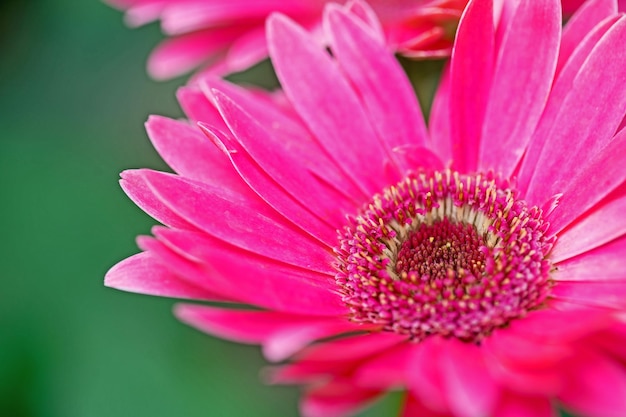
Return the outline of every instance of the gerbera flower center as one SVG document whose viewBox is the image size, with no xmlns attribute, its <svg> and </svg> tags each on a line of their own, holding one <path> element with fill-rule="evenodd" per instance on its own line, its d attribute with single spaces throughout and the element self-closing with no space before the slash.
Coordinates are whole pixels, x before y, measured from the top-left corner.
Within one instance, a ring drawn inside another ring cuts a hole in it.
<svg viewBox="0 0 626 417">
<path fill-rule="evenodd" d="M 493 175 L 463 175 L 450 171 L 413 174 L 375 197 L 347 227 L 336 250 L 338 271 L 336 278 L 345 303 L 350 307 L 353 321 L 380 325 L 382 329 L 408 335 L 418 341 L 432 334 L 456 338 L 477 343 L 497 328 L 543 305 L 551 286 L 550 263 L 547 257 L 555 238 L 546 236 L 547 224 L 543 221 L 541 209 L 529 207 L 505 181 Z"/>
</svg>

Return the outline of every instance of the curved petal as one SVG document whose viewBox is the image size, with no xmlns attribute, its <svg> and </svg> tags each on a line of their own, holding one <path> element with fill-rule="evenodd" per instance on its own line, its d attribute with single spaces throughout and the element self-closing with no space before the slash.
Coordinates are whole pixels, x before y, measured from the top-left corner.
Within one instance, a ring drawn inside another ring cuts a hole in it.
<svg viewBox="0 0 626 417">
<path fill-rule="evenodd" d="M 192 261 L 202 263 L 208 263 L 214 258 L 212 254 L 218 246 L 222 250 L 230 250 L 240 256 L 248 256 L 251 252 L 278 261 L 310 270 L 326 274 L 333 278 L 336 272 L 332 266 L 334 259 L 333 255 L 322 246 L 305 239 L 299 239 L 297 235 L 293 236 L 285 236 L 270 242 L 252 233 L 249 239 L 240 240 L 235 246 L 229 246 L 234 242 L 218 239 L 209 234 L 177 229 L 170 229 L 158 226 L 153 228 L 152 232 L 160 241 L 181 255 Z"/>
<path fill-rule="evenodd" d="M 554 128 L 553 123 L 561 111 L 564 103 L 574 87 L 574 81 L 583 68 L 586 61 L 590 54 L 612 26 L 619 20 L 619 15 L 599 23 L 589 34 L 587 34 L 573 52 L 553 84 L 551 92 L 536 130 L 533 134 L 520 169 L 518 176 L 518 189 L 525 194 L 534 173 L 535 168 L 545 143 L 550 140 L 550 130 Z"/>
<path fill-rule="evenodd" d="M 345 75 L 351 82 L 357 92 L 378 135 L 389 151 L 406 145 L 425 146 L 427 136 L 425 124 L 414 92 L 406 76 L 398 62 L 385 45 L 372 31 L 361 22 L 337 6 L 326 8 L 324 23 L 329 34 L 331 49 Z M 412 167 L 397 154 L 392 153 L 392 160 L 398 164 L 401 176 Z M 385 84 L 379 81 L 386 80 Z"/>
<path fill-rule="evenodd" d="M 202 264 L 186 259 L 155 239 L 147 237 L 140 237 L 137 242 L 143 250 L 151 252 L 167 268 L 194 285 L 205 288 L 229 300 L 254 305 L 268 309 L 299 314 L 309 314 L 319 316 L 341 316 L 347 314 L 347 309 L 338 295 L 333 292 L 334 284 L 327 276 L 255 256 L 242 257 L 227 250 L 216 250 L 210 264 Z"/>
<path fill-rule="evenodd" d="M 544 396 L 526 396 L 510 393 L 508 395 L 504 395 L 492 417 L 557 417 L 559 413 L 552 404 L 550 399 Z"/>
<path fill-rule="evenodd" d="M 318 143 L 314 141 L 311 134 L 293 112 L 291 108 L 287 109 L 280 103 L 275 91 L 271 97 L 267 93 L 262 95 L 257 91 L 242 88 L 214 77 L 203 77 L 199 82 L 204 91 L 215 101 L 215 91 L 218 91 L 232 100 L 271 134 L 273 146 L 285 149 L 308 170 L 332 184 L 348 198 L 354 198 L 360 194 L 348 177 L 346 177 L 324 152 Z M 287 99 L 283 96 L 279 96 L 285 103 Z M 218 125 L 211 125 L 218 128 Z"/>
<path fill-rule="evenodd" d="M 160 155 L 171 168 L 182 176 L 207 183 L 219 184 L 223 187 L 245 191 L 246 185 L 237 174 L 228 160 L 206 137 L 197 127 L 190 126 L 183 122 L 159 116 L 151 116 L 146 123 L 146 129 L 152 143 Z"/>
<path fill-rule="evenodd" d="M 550 257 L 553 263 L 558 263 L 589 251 L 607 243 L 626 234 L 626 198 L 626 184 L 623 184 L 589 212 L 584 214 L 569 227 L 560 233 L 557 241 L 552 250 Z"/>
<path fill-rule="evenodd" d="M 403 407 L 399 417 L 454 417 L 452 414 L 434 411 L 427 407 L 411 393 L 407 393 L 405 403 L 404 401 Z"/>
<path fill-rule="evenodd" d="M 158 296 L 216 301 L 224 301 L 223 298 L 204 288 L 198 287 L 183 280 L 171 272 L 156 260 L 153 254 L 144 252 L 132 256 L 120 262 L 111 268 L 105 275 L 105 285 L 114 288 L 125 291 Z"/>
<path fill-rule="evenodd" d="M 258 245 L 267 245 L 278 249 L 285 245 L 299 244 L 310 237 L 285 221 L 262 202 L 242 195 L 231 189 L 185 179 L 174 175 L 147 170 L 137 171 L 142 176 L 155 196 L 178 215 L 204 232 L 240 247 L 253 249 Z"/>
<path fill-rule="evenodd" d="M 339 71 L 335 63 L 322 47 L 300 28 L 286 17 L 279 15 L 272 15 L 268 20 L 267 28 L 270 55 L 284 90 L 298 113 L 331 157 L 363 189 L 365 197 L 380 192 L 387 184 L 384 167 L 386 151 L 374 132 L 366 115 L 354 91 Z"/>
<path fill-rule="evenodd" d="M 450 115 L 453 161 L 453 167 L 462 172 L 468 172 L 475 171 L 477 167 L 483 121 L 488 100 L 493 71 L 494 49 L 494 31 L 492 1 L 471 0 L 466 8 L 460 21 L 450 64 Z"/>
<path fill-rule="evenodd" d="M 344 417 L 352 415 L 369 404 L 381 395 L 378 390 L 360 389 L 347 382 L 339 381 L 331 381 L 323 385 L 316 387 L 307 391 L 302 400 L 300 408 L 303 417 Z"/>
<path fill-rule="evenodd" d="M 610 282 L 606 281 L 600 282 L 560 281 L 551 291 L 551 297 L 562 300 L 590 307 L 607 308 L 619 310 L 626 308 L 626 282 Z"/>
<path fill-rule="evenodd" d="M 313 216 L 317 217 L 321 222 L 331 227 L 330 234 L 345 225 L 345 215 L 357 209 L 350 200 L 331 198 L 326 188 L 322 186 L 306 167 L 301 160 L 295 158 L 289 148 L 289 143 L 280 143 L 260 124 L 229 98 L 216 90 L 215 95 L 218 106 L 235 137 L 259 166 L 286 192 Z"/>
<path fill-rule="evenodd" d="M 557 233 L 604 198 L 626 180 L 626 169 L 624 169 L 624 161 L 626 157 L 626 131 L 622 131 L 616 136 L 600 151 L 587 157 L 576 169 L 567 173 L 559 173 L 558 180 L 550 176 L 551 181 L 560 182 L 563 195 L 559 200 L 557 207 L 548 217 L 550 223 L 549 232 Z M 574 176 L 570 172 L 575 172 Z"/>
<path fill-rule="evenodd" d="M 626 44 L 626 18 L 622 18 L 611 27 L 594 48 L 574 80 L 572 87 L 564 100 L 555 118 L 545 122 L 550 125 L 550 129 L 538 129 L 534 136 L 543 135 L 541 140 L 549 139 L 544 145 L 536 165 L 525 198 L 532 204 L 542 204 L 555 194 L 560 193 L 570 182 L 572 172 L 578 172 L 580 165 L 584 166 L 589 155 L 594 155 L 610 142 L 626 111 L 626 89 L 622 88 L 622 81 L 626 76 L 626 55 L 614 46 Z"/>
<path fill-rule="evenodd" d="M 196 230 L 198 229 L 172 210 L 157 196 L 152 191 L 144 175 L 142 170 L 128 170 L 121 173 L 120 185 L 129 198 L 146 213 L 162 224 L 172 227 L 189 230 Z"/>
<path fill-rule="evenodd" d="M 626 271 L 624 268 L 624 260 L 626 256 L 626 236 L 570 259 L 560 262 L 553 274 L 554 280 L 583 281 L 626 281 Z"/>
<path fill-rule="evenodd" d="M 503 30 L 502 38 L 495 64 L 489 96 L 486 108 L 480 145 L 479 168 L 486 170 L 492 169 L 506 176 L 510 176 L 521 158 L 531 135 L 541 115 L 551 87 L 558 54 L 561 29 L 561 18 L 558 0 L 535 0 L 521 2 L 515 11 L 515 16 Z M 520 71 L 520 62 L 524 62 L 524 69 Z"/>
<path fill-rule="evenodd" d="M 199 87 L 195 85 L 189 85 L 178 89 L 176 95 L 178 102 L 189 120 L 195 123 L 202 122 L 216 127 L 223 131 L 228 131 L 227 127 L 218 111 Z"/>
<path fill-rule="evenodd" d="M 239 174 L 250 187 L 266 204 L 265 211 L 271 208 L 299 227 L 304 231 L 329 247 L 333 247 L 337 242 L 336 230 L 315 216 L 292 197 L 257 164 L 238 141 L 230 138 L 218 130 L 200 123 L 200 126 L 205 134 L 219 147 L 229 159 Z M 332 195 L 333 190 L 329 188 L 326 193 Z"/>
<path fill-rule="evenodd" d="M 440 82 L 435 93 L 431 110 L 429 124 L 430 142 L 430 146 L 442 161 L 446 167 L 450 167 L 453 158 L 450 125 L 450 74 L 449 67 L 445 67 L 443 71 Z"/>
<path fill-rule="evenodd" d="M 596 353 L 582 351 L 578 354 L 576 360 L 563 369 L 569 376 L 563 389 L 559 396 L 559 400 L 563 403 L 566 408 L 582 415 L 588 415 L 596 417 L 620 417 L 626 415 L 626 373 L 623 366 L 611 360 Z"/>
<path fill-rule="evenodd" d="M 560 47 L 556 73 L 558 75 L 574 51 L 592 29 L 604 19 L 617 14 L 617 4 L 615 0 L 588 0 L 572 16 L 566 24 L 564 29 Z"/>
<path fill-rule="evenodd" d="M 455 339 L 450 339 L 444 345 L 445 352 L 441 355 L 443 384 L 446 386 L 447 401 L 452 412 L 457 417 L 478 417 L 491 415 L 499 395 L 500 389 L 488 370 L 480 346 L 460 342 Z"/>
<path fill-rule="evenodd" d="M 322 317 L 294 315 L 271 311 L 237 310 L 195 305 L 183 305 L 176 306 L 175 314 L 180 320 L 203 331 L 219 337 L 241 343 L 261 344 L 266 358 L 271 361 L 281 361 L 295 353 L 314 340 L 360 329 L 360 327 L 341 317 Z"/>
</svg>

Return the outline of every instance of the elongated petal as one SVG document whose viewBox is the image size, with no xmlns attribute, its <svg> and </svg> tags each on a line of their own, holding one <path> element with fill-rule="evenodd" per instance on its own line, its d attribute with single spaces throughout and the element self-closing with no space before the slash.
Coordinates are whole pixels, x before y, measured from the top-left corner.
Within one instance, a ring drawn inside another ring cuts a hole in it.
<svg viewBox="0 0 626 417">
<path fill-rule="evenodd" d="M 549 398 L 538 396 L 524 396 L 517 394 L 508 394 L 503 397 L 493 415 L 495 417 L 556 417 L 559 415 Z"/>
<path fill-rule="evenodd" d="M 453 415 L 448 413 L 444 413 L 435 411 L 425 406 L 422 401 L 418 399 L 413 395 L 409 393 L 407 395 L 401 411 L 400 417 L 414 417 L 418 416 L 423 417 L 453 417 Z"/>
<path fill-rule="evenodd" d="M 551 90 L 549 98 L 536 130 L 530 142 L 518 176 L 518 187 L 524 194 L 528 188 L 545 144 L 550 138 L 550 132 L 554 127 L 553 123 L 561 111 L 565 101 L 571 93 L 577 76 L 583 70 L 583 66 L 590 54 L 612 26 L 618 21 L 620 17 L 616 16 L 604 21 L 596 26 L 581 42 L 572 53 L 556 79 Z"/>
<path fill-rule="evenodd" d="M 456 417 L 477 417 L 491 415 L 499 394 L 498 386 L 488 371 L 481 351 L 478 346 L 451 340 L 444 345 L 445 351 L 442 361 L 442 374 L 450 409 Z"/>
<path fill-rule="evenodd" d="M 358 98 L 329 55 L 300 28 L 283 16 L 273 15 L 268 21 L 268 36 L 270 55 L 283 88 L 296 110 L 330 155 L 346 173 L 351 173 L 355 182 L 360 185 L 367 196 L 380 191 L 386 185 L 384 167 L 386 151 L 374 132 L 363 109 L 359 104 Z"/>
<path fill-rule="evenodd" d="M 348 383 L 337 381 L 332 381 L 320 387 L 317 387 L 306 392 L 300 407 L 303 417 L 341 417 L 353 415 L 354 413 L 363 408 L 382 394 L 375 390 L 359 389 Z"/>
<path fill-rule="evenodd" d="M 331 226 L 309 212 L 297 201 L 286 193 L 284 189 L 263 170 L 246 151 L 238 141 L 231 139 L 212 127 L 200 124 L 204 132 L 224 153 L 244 180 L 259 197 L 267 203 L 262 211 L 274 210 L 299 227 L 308 234 L 318 239 L 329 247 L 333 247 L 337 239 L 336 231 Z"/>
<path fill-rule="evenodd" d="M 203 331 L 219 337 L 242 343 L 263 344 L 265 357 L 272 361 L 279 361 L 287 358 L 314 340 L 356 330 L 360 328 L 343 318 L 304 316 L 268 311 L 236 310 L 194 305 L 179 305 L 176 309 L 176 314 L 179 319 Z"/>
<path fill-rule="evenodd" d="M 615 0 L 591 0 L 585 2 L 574 14 L 565 26 L 559 52 L 556 74 L 559 74 L 562 69 L 574 50 L 594 27 L 603 20 L 609 17 L 617 14 L 617 4 Z"/>
<path fill-rule="evenodd" d="M 558 205 L 549 217 L 551 232 L 557 233 L 604 198 L 626 180 L 626 171 L 623 166 L 626 155 L 626 131 L 622 131 L 603 149 L 597 153 L 589 156 L 577 169 L 576 174 L 567 176 L 559 174 L 563 195 L 559 200 Z"/>
<path fill-rule="evenodd" d="M 330 37 L 331 48 L 341 68 L 357 91 L 380 139 L 383 141 L 388 150 L 407 145 L 422 146 L 426 143 L 426 129 L 420 109 L 412 88 L 405 74 L 396 59 L 387 49 L 383 42 L 376 37 L 360 22 L 338 7 L 328 7 L 326 11 L 325 21 Z M 397 157 L 392 159 L 399 164 L 402 174 L 412 167 L 407 162 Z M 379 81 L 383 79 L 388 80 L 384 84 Z"/>
<path fill-rule="evenodd" d="M 268 309 L 299 314 L 309 314 L 321 316 L 340 316 L 347 313 L 346 308 L 341 302 L 340 297 L 332 291 L 333 282 L 329 281 L 326 276 L 254 256 L 244 257 L 238 256 L 227 250 L 216 250 L 210 265 L 202 264 L 186 259 L 155 239 L 147 237 L 137 239 L 141 248 L 152 253 L 166 267 L 192 284 L 208 289 L 231 301 L 245 303 Z"/>
<path fill-rule="evenodd" d="M 193 261 L 204 263 L 208 263 L 214 258 L 212 254 L 218 246 L 228 249 L 238 256 L 248 256 L 250 252 L 292 265 L 334 276 L 335 271 L 331 265 L 334 259 L 331 253 L 323 247 L 297 235 L 287 236 L 271 241 L 264 239 L 254 239 L 255 235 L 251 235 L 248 239 L 244 238 L 236 242 L 238 246 L 229 246 L 235 244 L 232 239 L 228 241 L 216 238 L 209 234 L 177 229 L 169 229 L 161 227 L 155 227 L 152 232 L 159 240 L 183 256 Z"/>
<path fill-rule="evenodd" d="M 626 282 L 626 271 L 624 268 L 624 260 L 626 257 L 626 237 L 621 238 L 570 259 L 560 262 L 557 269 L 554 274 L 555 279 L 560 280 L 593 281 L 621 281 Z"/>
<path fill-rule="evenodd" d="M 620 310 L 626 308 L 626 283 L 620 282 L 596 282 L 560 281 L 551 292 L 551 296 L 555 298 L 564 300 L 578 304 L 591 307 L 610 308 Z"/>
<path fill-rule="evenodd" d="M 559 238 L 552 251 L 551 258 L 555 264 L 596 248 L 626 234 L 626 200 L 626 186 L 622 185 L 597 206 L 576 221 L 573 225 L 559 234 Z"/>
<path fill-rule="evenodd" d="M 105 285 L 114 288 L 121 290 L 159 296 L 205 300 L 222 301 L 223 298 L 204 288 L 195 286 L 181 279 L 158 262 L 152 254 L 144 252 L 132 256 L 118 263 L 109 270 L 105 277 Z"/>
<path fill-rule="evenodd" d="M 480 168 L 494 170 L 508 176 L 512 173 L 523 154 L 529 139 L 538 121 L 546 101 L 551 86 L 559 48 L 561 25 L 560 7 L 557 0 L 522 1 L 515 11 L 515 18 L 504 30 L 503 37 L 496 60 L 489 98 L 486 110 L 480 146 Z M 520 62 L 524 62 L 524 71 L 519 71 Z"/>
<path fill-rule="evenodd" d="M 430 115 L 429 127 L 430 139 L 430 146 L 440 158 L 446 167 L 450 166 L 453 158 L 450 125 L 450 72 L 448 66 L 443 71 L 440 82 L 434 97 Z"/>
<path fill-rule="evenodd" d="M 452 55 L 451 66 L 450 106 L 452 147 L 454 167 L 463 172 L 474 171 L 477 166 L 482 130 L 482 126 L 492 78 L 494 54 L 494 34 L 492 2 L 483 0 L 472 0 L 468 5 L 464 12 L 460 22 Z"/>
<path fill-rule="evenodd" d="M 332 228 L 331 232 L 340 228 L 344 223 L 346 214 L 352 212 L 356 207 L 348 200 L 331 199 L 327 191 L 306 168 L 290 151 L 288 145 L 277 143 L 276 138 L 230 99 L 216 91 L 216 98 L 219 107 L 232 132 L 241 144 L 259 166 L 282 188 L 308 211 L 323 223 L 327 223 Z"/>
<path fill-rule="evenodd" d="M 589 352 L 579 352 L 579 357 L 565 369 L 570 377 L 566 379 L 566 384 L 559 398 L 567 409 L 571 410 L 578 414 L 599 417 L 620 417 L 626 415 L 626 373 L 621 365 L 601 355 Z"/>
<path fill-rule="evenodd" d="M 188 230 L 196 230 L 198 229 L 172 210 L 157 196 L 152 191 L 141 170 L 128 170 L 121 173 L 120 185 L 125 192 L 135 204 L 152 217 L 163 224 L 171 227 L 175 227 Z"/>
<path fill-rule="evenodd" d="M 141 173 L 156 197 L 184 219 L 205 232 L 237 246 L 254 250 L 254 245 L 267 245 L 278 248 L 283 245 L 277 240 L 282 240 L 285 245 L 297 244 L 309 238 L 305 233 L 298 233 L 298 229 L 283 220 L 261 201 L 247 198 L 228 188 L 195 182 L 172 175 L 144 169 Z"/>
<path fill-rule="evenodd" d="M 626 44 L 626 17 L 613 25 L 593 50 L 583 65 L 561 107 L 558 115 L 550 121 L 551 129 L 540 133 L 549 139 L 544 146 L 534 171 L 535 180 L 531 181 L 526 199 L 533 204 L 542 204 L 555 194 L 562 192 L 563 188 L 570 183 L 571 172 L 577 172 L 590 155 L 594 155 L 610 141 L 623 117 L 626 109 L 626 89 L 622 88 L 622 81 L 626 76 L 626 55 L 615 49 L 614 45 Z M 589 109 L 600 109 L 604 111 L 589 112 Z M 550 181 L 539 180 L 550 177 Z M 609 78 L 604 74 L 613 74 Z"/>
<path fill-rule="evenodd" d="M 202 133 L 198 128 L 182 122 L 159 116 L 151 116 L 146 123 L 146 129 L 153 144 L 161 156 L 175 172 L 188 178 L 208 183 L 219 184 L 223 187 L 249 192 L 246 188 L 245 184 L 233 169 L 229 161 Z"/>
</svg>

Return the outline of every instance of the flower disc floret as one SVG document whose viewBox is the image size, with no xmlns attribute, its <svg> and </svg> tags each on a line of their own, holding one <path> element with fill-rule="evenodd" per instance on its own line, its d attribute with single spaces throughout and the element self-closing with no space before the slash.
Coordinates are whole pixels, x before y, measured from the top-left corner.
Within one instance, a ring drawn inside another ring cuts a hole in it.
<svg viewBox="0 0 626 417">
<path fill-rule="evenodd" d="M 431 335 L 454 337 L 467 342 L 479 342 L 494 330 L 541 307 L 549 293 L 552 284 L 548 254 L 555 240 L 546 234 L 548 227 L 539 208 L 529 206 L 507 182 L 493 174 L 464 175 L 450 170 L 413 174 L 374 197 L 351 222 L 342 234 L 336 251 L 338 272 L 336 278 L 344 302 L 350 307 L 353 321 L 379 325 L 385 330 L 408 335 L 416 341 Z"/>
</svg>

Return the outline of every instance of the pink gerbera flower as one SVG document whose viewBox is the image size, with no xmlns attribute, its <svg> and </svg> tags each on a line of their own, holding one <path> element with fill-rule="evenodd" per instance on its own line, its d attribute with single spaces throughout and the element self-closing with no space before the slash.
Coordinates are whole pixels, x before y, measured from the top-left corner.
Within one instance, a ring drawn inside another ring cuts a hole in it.
<svg viewBox="0 0 626 417">
<path fill-rule="evenodd" d="M 175 313 L 184 321 L 213 334 L 240 342 L 261 344 L 268 360 L 287 362 L 270 372 L 271 381 L 307 384 L 301 412 L 308 417 L 346 416 L 391 389 L 407 391 L 403 415 L 425 417 L 551 417 L 559 406 L 589 417 L 621 417 L 626 415 L 626 215 L 626 130 L 622 129 L 626 105 L 626 19 L 618 14 L 615 0 L 591 0 L 578 11 L 562 32 L 559 0 L 527 0 L 505 2 L 495 27 L 491 0 L 471 0 L 461 19 L 449 68 L 438 89 L 427 129 L 412 90 L 396 59 L 386 50 L 381 30 L 364 4 L 327 6 L 323 27 L 332 52 L 287 17 L 275 14 L 268 21 L 269 52 L 284 90 L 272 94 L 247 90 L 210 77 L 180 91 L 179 100 L 192 122 L 198 122 L 209 141 L 194 124 L 152 116 L 146 126 L 153 144 L 177 174 L 140 170 L 123 172 L 122 187 L 141 208 L 165 225 L 138 240 L 144 252 L 126 259 L 108 271 L 105 284 L 120 289 L 157 295 L 250 305 L 256 309 L 190 305 L 179 306 Z"/>
<path fill-rule="evenodd" d="M 215 74 L 221 74 L 244 70 L 268 56 L 264 28 L 265 19 L 271 12 L 280 12 L 289 16 L 300 24 L 310 29 L 318 29 L 324 5 L 335 0 L 263 0 L 106 0 L 114 6 L 127 11 L 125 20 L 134 27 L 160 18 L 163 32 L 172 38 L 161 44 L 152 54 L 148 63 L 148 71 L 155 79 L 166 79 L 181 75 L 203 65 L 207 65 L 207 70 Z M 467 0 L 370 0 L 371 4 L 380 19 L 387 41 L 392 48 L 410 57 L 433 57 L 449 55 L 457 24 Z"/>
</svg>

